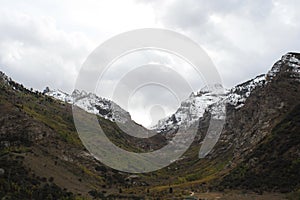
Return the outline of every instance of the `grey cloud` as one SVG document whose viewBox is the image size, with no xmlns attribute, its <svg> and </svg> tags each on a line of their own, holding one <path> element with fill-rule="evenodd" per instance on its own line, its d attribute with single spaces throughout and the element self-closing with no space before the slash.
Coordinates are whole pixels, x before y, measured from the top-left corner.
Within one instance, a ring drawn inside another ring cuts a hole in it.
<svg viewBox="0 0 300 200">
<path fill-rule="evenodd" d="M 0 12 L 1 16 L 0 21 L 0 69 L 7 73 L 18 81 L 22 82 L 29 87 L 34 87 L 41 90 L 46 86 L 58 87 L 69 92 L 73 89 L 74 80 L 76 76 L 77 70 L 80 66 L 84 58 L 88 53 L 88 42 L 84 35 L 77 33 L 67 33 L 57 28 L 54 20 L 43 18 L 42 19 L 34 18 L 30 15 L 20 12 L 10 12 L 2 9 Z"/>
<path fill-rule="evenodd" d="M 209 1 L 189 0 L 185 1 L 175 0 L 161 6 L 160 1 L 153 1 L 151 5 L 155 8 L 156 13 L 158 20 L 162 22 L 166 28 L 176 29 L 186 34 L 196 41 L 205 48 L 213 59 L 225 83 L 225 86 L 229 87 L 262 73 L 266 73 L 271 66 L 280 56 L 288 51 L 299 51 L 300 41 L 300 30 L 297 24 L 300 20 L 300 13 L 297 11 L 300 6 L 299 1 L 253 1 L 249 0 L 243 1 L 232 0 L 228 1 L 223 0 L 219 1 Z"/>
</svg>

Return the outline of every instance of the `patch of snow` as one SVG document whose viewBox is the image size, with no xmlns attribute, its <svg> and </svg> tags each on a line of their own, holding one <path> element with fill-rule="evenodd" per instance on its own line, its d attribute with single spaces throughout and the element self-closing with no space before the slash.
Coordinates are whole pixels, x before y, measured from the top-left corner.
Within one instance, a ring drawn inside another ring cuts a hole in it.
<svg viewBox="0 0 300 200">
<path fill-rule="evenodd" d="M 227 95 L 227 103 L 231 104 L 231 105 L 235 106 L 236 109 L 241 108 L 246 100 L 250 95 L 255 88 L 264 86 L 267 82 L 266 81 L 266 75 L 260 75 L 253 79 L 237 86 L 233 87 Z"/>
<path fill-rule="evenodd" d="M 54 98 L 64 102 L 72 104 L 73 102 L 73 101 L 72 97 L 68 94 L 60 90 L 52 90 L 50 91 L 46 93 L 44 93 L 48 96 L 54 97 Z"/>
</svg>

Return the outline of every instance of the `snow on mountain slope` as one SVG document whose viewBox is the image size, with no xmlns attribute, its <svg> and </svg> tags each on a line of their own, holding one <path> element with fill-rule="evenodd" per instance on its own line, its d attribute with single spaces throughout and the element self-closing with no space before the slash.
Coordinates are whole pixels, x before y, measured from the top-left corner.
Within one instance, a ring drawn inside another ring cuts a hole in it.
<svg viewBox="0 0 300 200">
<path fill-rule="evenodd" d="M 266 75 L 263 74 L 263 75 L 258 76 L 255 78 L 246 82 L 236 86 L 232 88 L 228 94 L 227 94 L 226 102 L 232 105 L 236 107 L 234 108 L 239 108 L 243 106 L 245 101 L 249 97 L 251 93 L 255 88 L 264 86 L 266 83 Z"/>
<path fill-rule="evenodd" d="M 202 117 L 206 109 L 211 105 L 217 102 L 222 100 L 224 97 L 224 88 L 220 85 L 215 85 L 213 90 L 208 89 L 211 87 L 205 87 L 196 93 L 192 93 L 189 98 L 181 103 L 181 105 L 176 112 L 172 115 L 163 119 L 158 121 L 158 124 L 151 128 L 160 132 L 172 129 L 176 129 L 180 126 L 188 127 L 196 121 L 201 117 Z"/>
<path fill-rule="evenodd" d="M 44 93 L 48 96 L 54 97 L 54 98 L 67 103 L 71 103 L 72 105 L 73 101 L 73 98 L 68 94 L 60 90 L 52 90 Z"/>
<path fill-rule="evenodd" d="M 59 90 L 50 90 L 46 92 L 45 93 L 45 94 L 61 101 L 75 105 L 89 113 L 95 114 L 110 120 L 110 121 L 124 123 L 130 120 L 131 120 L 131 118 L 130 114 L 115 103 L 114 102 L 104 98 L 99 97 L 96 95 L 92 93 L 88 93 L 85 91 L 74 90 L 72 94 L 70 95 L 66 93 Z"/>
</svg>

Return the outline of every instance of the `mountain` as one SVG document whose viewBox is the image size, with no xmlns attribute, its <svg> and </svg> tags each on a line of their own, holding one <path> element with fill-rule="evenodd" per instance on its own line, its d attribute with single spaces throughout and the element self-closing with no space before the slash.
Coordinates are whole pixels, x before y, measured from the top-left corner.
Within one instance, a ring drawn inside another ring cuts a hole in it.
<svg viewBox="0 0 300 200">
<path fill-rule="evenodd" d="M 264 191 L 284 191 L 289 192 L 299 189 L 300 182 L 298 170 L 299 168 L 299 141 L 300 137 L 298 129 L 300 125 L 297 118 L 300 99 L 300 83 L 299 79 L 300 59 L 300 54 L 296 53 L 288 53 L 275 63 L 271 70 L 265 75 L 252 80 L 233 88 L 229 96 L 238 94 L 245 94 L 247 98 L 243 98 L 242 106 L 238 106 L 229 101 L 226 107 L 226 123 L 219 140 L 215 147 L 207 158 L 217 162 L 220 157 L 227 157 L 228 162 L 217 179 L 225 178 L 219 184 L 219 188 L 250 189 Z M 200 129 L 200 134 L 205 135 L 205 131 Z M 254 87 L 248 87 L 254 83 L 258 84 Z M 250 94 L 248 89 L 243 88 L 251 88 Z M 203 123 L 207 120 L 202 119 Z"/>
<path fill-rule="evenodd" d="M 60 90 L 49 90 L 49 89 L 44 92 L 45 95 L 50 96 L 61 101 L 78 106 L 80 108 L 81 108 L 89 113 L 96 114 L 102 117 L 114 122 L 114 121 L 122 123 L 124 123 L 131 120 L 131 118 L 130 114 L 115 103 L 114 102 L 104 98 L 99 97 L 96 95 L 92 93 L 88 93 L 85 91 L 74 90 L 72 94 L 70 95 Z"/>
<path fill-rule="evenodd" d="M 172 116 L 160 121 L 154 130 L 150 131 L 132 121 L 129 114 L 112 102 L 90 93 L 76 90 L 70 95 L 58 90 L 46 91 L 47 96 L 40 92 L 27 89 L 0 72 L 0 198 L 9 199 L 162 199 L 182 199 L 191 192 L 196 196 L 215 192 L 222 197 L 241 199 L 256 192 L 258 196 L 252 198 L 263 199 L 283 199 L 287 197 L 285 193 L 294 199 L 299 196 L 300 190 L 299 160 L 300 138 L 299 108 L 300 96 L 300 54 L 291 52 L 285 55 L 273 65 L 269 72 L 227 90 L 218 85 L 213 85 L 191 95 Z M 179 159 L 167 167 L 151 173 L 137 175 L 120 172 L 109 168 L 98 161 L 85 149 L 78 136 L 72 118 L 72 106 L 79 108 L 89 116 L 96 114 L 100 125 L 104 129 L 107 136 L 114 144 L 124 149 L 135 152 L 146 152 L 161 148 L 183 127 L 187 131 L 197 131 L 197 136 L 187 152 Z M 211 119 L 218 119 L 224 115 L 218 115 L 226 110 L 226 120 L 219 139 L 210 153 L 204 159 L 199 159 L 199 149 L 202 145 Z M 148 135 L 156 131 L 160 133 L 148 138 L 137 138 L 127 134 L 127 130 Z M 220 104 L 225 104 L 225 110 L 221 109 Z M 271 198 L 268 193 L 274 194 Z"/>
<path fill-rule="evenodd" d="M 180 127 L 185 126 L 183 127 L 188 127 L 196 121 L 201 117 L 202 117 L 206 109 L 211 105 L 219 101 L 224 98 L 222 94 L 223 88 L 221 85 L 214 85 L 212 86 L 203 88 L 203 89 L 196 93 L 192 93 L 188 99 L 182 102 L 180 106 L 176 112 L 170 116 L 164 119 L 159 120 L 157 124 L 151 128 L 159 132 L 164 132 L 169 131 L 173 129 L 176 130 Z"/>
<path fill-rule="evenodd" d="M 188 99 L 182 102 L 180 106 L 177 111 L 173 114 L 169 116 L 164 119 L 159 120 L 157 125 L 151 128 L 159 133 L 163 133 L 170 139 L 177 131 L 179 127 L 183 127 L 187 129 L 194 123 L 200 119 L 207 112 L 212 114 L 218 105 L 222 103 L 227 104 L 234 107 L 235 109 L 239 109 L 244 106 L 247 99 L 254 90 L 258 90 L 259 88 L 263 88 L 270 84 L 274 78 L 280 74 L 284 73 L 283 70 L 287 70 L 287 73 L 292 73 L 290 76 L 294 78 L 295 82 L 299 76 L 299 60 L 296 53 L 289 53 L 284 55 L 280 61 L 278 61 L 268 73 L 260 75 L 250 80 L 236 86 L 228 90 L 223 89 L 221 85 L 207 86 L 202 89 L 196 93 L 192 93 Z M 286 65 L 289 67 L 282 67 Z"/>
<path fill-rule="evenodd" d="M 119 127 L 125 134 L 128 133 L 132 136 L 144 138 L 148 138 L 157 134 L 155 131 L 149 130 L 138 124 L 132 120 L 130 114 L 113 101 L 100 97 L 93 93 L 89 93 L 85 91 L 80 91 L 76 89 L 70 95 L 60 90 L 51 90 L 47 87 L 43 93 L 47 96 L 51 97 L 60 101 L 80 108 L 88 113 L 95 114 L 101 117 L 116 123 Z M 154 146 L 161 146 L 165 140 L 162 136 L 157 136 L 160 137 L 161 143 Z M 133 138 L 132 139 L 133 141 L 137 141 Z"/>
</svg>

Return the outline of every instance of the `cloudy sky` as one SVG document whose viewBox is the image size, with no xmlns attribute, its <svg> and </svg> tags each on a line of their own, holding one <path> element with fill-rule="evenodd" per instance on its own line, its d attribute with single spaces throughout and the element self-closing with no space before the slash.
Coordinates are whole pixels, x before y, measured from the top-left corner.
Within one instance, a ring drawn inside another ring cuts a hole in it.
<svg viewBox="0 0 300 200">
<path fill-rule="evenodd" d="M 189 37 L 200 45 L 212 59 L 220 74 L 226 87 L 230 87 L 268 71 L 274 62 L 279 59 L 281 55 L 289 51 L 300 51 L 300 1 L 296 0 L 283 1 L 233 0 L 206 1 L 196 0 L 63 0 L 46 0 L 42 1 L 34 0 L 21 1 L 15 0 L 1 0 L 0 13 L 0 69 L 17 81 L 22 83 L 26 86 L 41 90 L 48 86 L 52 88 L 58 88 L 68 92 L 72 91 L 81 65 L 92 51 L 103 42 L 115 35 L 127 31 L 140 28 L 163 28 L 176 31 Z M 176 62 L 169 56 L 158 55 L 151 53 L 166 64 L 177 66 L 185 66 L 180 61 Z M 129 66 L 139 55 L 134 58 L 128 58 L 123 66 Z M 106 82 L 113 82 L 120 77 L 110 75 Z M 202 81 L 193 85 L 197 91 L 201 87 Z M 192 72 L 185 77 L 195 82 Z M 138 113 L 136 117 L 141 116 L 142 110 L 131 111 Z M 173 112 L 175 108 L 173 106 L 167 113 Z M 148 98 L 144 99 L 142 104 L 146 104 Z"/>
</svg>

